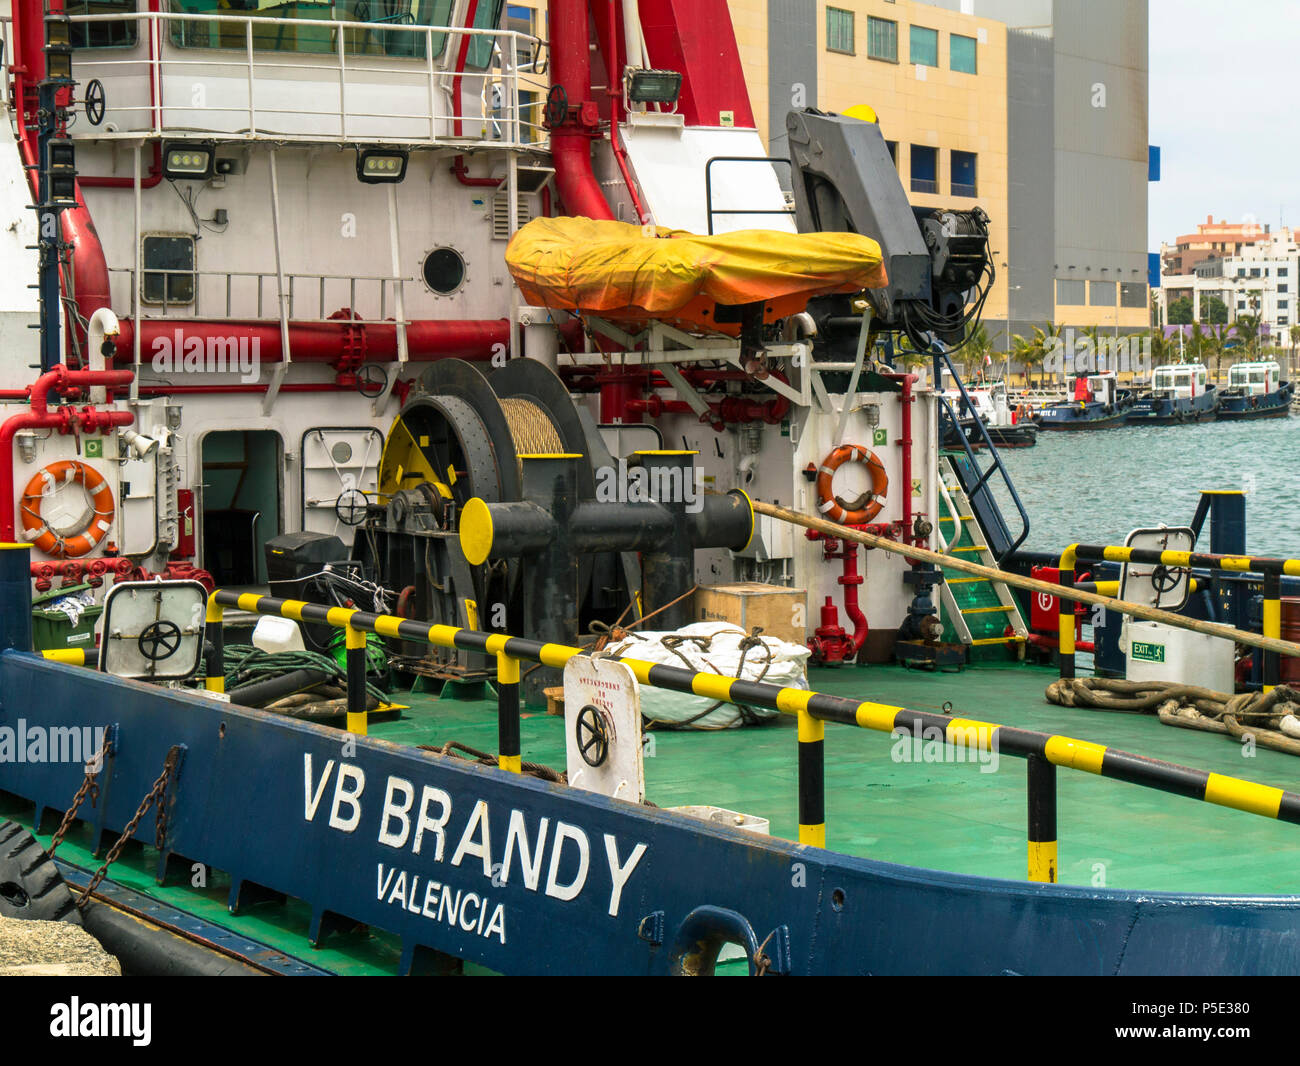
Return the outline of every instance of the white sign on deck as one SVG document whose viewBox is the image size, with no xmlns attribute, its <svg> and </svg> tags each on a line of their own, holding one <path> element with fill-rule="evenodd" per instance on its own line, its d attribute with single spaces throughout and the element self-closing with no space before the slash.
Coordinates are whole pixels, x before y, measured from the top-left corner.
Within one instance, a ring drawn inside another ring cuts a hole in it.
<svg viewBox="0 0 1300 1066">
<path fill-rule="evenodd" d="M 571 786 L 638 803 L 645 799 L 639 684 L 628 665 L 612 660 L 574 656 L 564 667 L 564 698 L 568 781 Z"/>
</svg>

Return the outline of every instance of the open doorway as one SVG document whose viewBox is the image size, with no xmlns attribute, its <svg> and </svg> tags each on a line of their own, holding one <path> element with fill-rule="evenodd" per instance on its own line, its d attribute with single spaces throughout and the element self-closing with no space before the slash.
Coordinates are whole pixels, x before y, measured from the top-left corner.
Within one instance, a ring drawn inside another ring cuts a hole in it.
<svg viewBox="0 0 1300 1066">
<path fill-rule="evenodd" d="M 211 432 L 203 437 L 200 447 L 201 477 L 202 567 L 211 573 L 219 586 L 230 588 L 265 585 L 267 581 L 264 549 L 266 541 L 282 532 L 283 466 L 283 443 L 278 433 L 268 430 Z"/>
</svg>

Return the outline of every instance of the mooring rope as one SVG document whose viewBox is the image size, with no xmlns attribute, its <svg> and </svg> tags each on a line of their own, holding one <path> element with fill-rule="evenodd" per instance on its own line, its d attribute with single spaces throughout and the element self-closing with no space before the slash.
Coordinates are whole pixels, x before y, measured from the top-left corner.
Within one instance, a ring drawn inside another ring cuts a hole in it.
<svg viewBox="0 0 1300 1066">
<path fill-rule="evenodd" d="M 1251 736 L 1262 746 L 1300 756 L 1300 691 L 1280 685 L 1268 692 L 1254 691 L 1231 695 L 1196 686 L 1156 681 L 1134 681 L 1092 677 L 1055 680 L 1046 689 L 1046 700 L 1057 705 L 1134 713 L 1154 713 L 1163 724 L 1229 735 L 1238 738 Z"/>
</svg>

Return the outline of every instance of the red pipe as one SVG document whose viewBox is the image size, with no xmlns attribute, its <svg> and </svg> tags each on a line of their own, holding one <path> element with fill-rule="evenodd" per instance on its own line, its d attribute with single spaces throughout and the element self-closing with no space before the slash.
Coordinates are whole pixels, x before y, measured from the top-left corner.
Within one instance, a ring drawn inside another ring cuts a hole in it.
<svg viewBox="0 0 1300 1066">
<path fill-rule="evenodd" d="M 902 536 L 905 542 L 912 542 L 916 540 L 912 531 L 912 510 L 911 497 L 912 475 L 912 386 L 918 379 L 916 374 L 886 374 L 882 376 L 901 382 L 902 422 L 900 439 L 896 443 L 902 447 L 901 459 L 902 499 Z"/>
<path fill-rule="evenodd" d="M 598 42 L 606 70 L 606 91 L 609 98 L 609 138 L 612 151 L 640 224 L 645 225 L 652 221 L 651 216 L 642 203 L 636 184 L 631 175 L 627 156 L 622 146 L 619 127 L 623 113 L 622 75 L 623 65 L 621 58 L 619 26 L 619 0 L 607 0 L 606 4 L 593 6 Z"/>
<path fill-rule="evenodd" d="M 599 220 L 610 220 L 614 217 L 595 177 L 591 162 L 591 144 L 599 118 L 597 106 L 590 98 L 590 67 L 587 0 L 548 0 L 548 24 L 551 42 L 552 83 L 563 89 L 569 107 L 566 121 L 551 130 L 551 151 L 558 189 L 569 214 Z"/>
<path fill-rule="evenodd" d="M 161 143 L 155 140 L 152 145 L 152 157 L 147 176 L 142 177 L 141 189 L 152 189 L 160 183 L 163 176 Z M 124 188 L 134 188 L 134 177 L 82 176 L 78 179 L 81 185 L 85 187 Z M 153 89 L 151 77 L 151 103 Z"/>
<path fill-rule="evenodd" d="M 390 322 L 340 320 L 336 322 L 295 322 L 288 324 L 293 361 L 318 362 L 342 361 L 353 367 L 365 361 L 394 361 L 397 357 L 396 326 Z M 190 339 L 199 338 L 207 351 L 209 341 L 229 342 L 247 337 L 255 348 L 255 358 L 261 362 L 280 362 L 283 357 L 279 324 L 260 321 L 178 320 L 151 320 L 142 322 L 141 363 L 149 363 L 166 353 L 179 364 Z M 419 320 L 406 323 L 409 357 L 419 362 L 448 357 L 485 361 L 508 348 L 510 338 L 509 319 L 491 320 Z M 118 360 L 133 359 L 134 321 L 124 318 L 116 341 Z"/>
<path fill-rule="evenodd" d="M 858 604 L 858 588 L 864 581 L 857 568 L 857 545 L 845 540 L 843 556 L 843 575 L 837 580 L 844 588 L 844 605 L 846 613 L 854 624 L 853 647 L 855 656 L 862 648 L 868 633 L 868 623 Z"/>
<path fill-rule="evenodd" d="M 14 484 L 13 455 L 13 439 L 18 430 L 33 428 L 50 428 L 65 434 L 74 430 L 81 432 L 103 432 L 111 428 L 131 425 L 134 421 L 134 413 L 122 411 L 97 411 L 90 406 L 79 409 L 64 405 L 51 413 L 46 405 L 50 389 L 78 386 L 121 386 L 129 384 L 135 375 L 129 370 L 95 371 L 71 371 L 61 364 L 38 378 L 29 391 L 30 411 L 10 416 L 0 427 L 0 540 L 11 542 L 15 539 L 15 510 L 18 502 Z"/>
<path fill-rule="evenodd" d="M 470 187 L 491 187 L 495 188 L 501 185 L 501 179 L 473 177 L 469 176 L 468 169 L 464 156 L 456 156 L 450 169 L 460 184 Z"/>
</svg>

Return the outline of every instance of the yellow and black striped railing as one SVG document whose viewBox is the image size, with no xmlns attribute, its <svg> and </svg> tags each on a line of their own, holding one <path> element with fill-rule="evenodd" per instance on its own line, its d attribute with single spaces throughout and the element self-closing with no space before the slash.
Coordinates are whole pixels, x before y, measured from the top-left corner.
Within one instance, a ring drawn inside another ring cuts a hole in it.
<svg viewBox="0 0 1300 1066">
<path fill-rule="evenodd" d="M 1300 795 L 1232 777 L 1184 767 L 1081 740 L 980 721 L 706 673 L 619 656 L 641 684 L 697 695 L 711 700 L 769 708 L 798 718 L 799 842 L 825 847 L 824 723 L 829 722 L 922 739 L 940 738 L 950 746 L 1014 756 L 1028 760 L 1028 871 L 1031 881 L 1056 881 L 1057 860 L 1055 767 L 1061 766 L 1300 825 Z M 208 687 L 220 687 L 221 623 L 225 607 L 270 615 L 495 656 L 498 664 L 500 768 L 515 772 L 520 771 L 519 660 L 527 660 L 558 669 L 587 651 L 576 647 L 317 604 L 218 590 L 209 598 L 207 638 L 215 648 Z M 364 733 L 365 702 L 349 720 L 349 729 Z M 349 685 L 349 700 L 355 687 L 364 695 L 364 685 Z"/>
<path fill-rule="evenodd" d="M 1283 576 L 1300 577 L 1300 560 L 1283 558 L 1157 550 L 1122 546 L 1073 544 L 1063 552 L 1059 561 L 1059 584 L 1067 588 L 1074 588 L 1076 565 L 1078 561 L 1153 565 L 1176 569 L 1199 568 L 1228 573 L 1257 573 L 1263 575 L 1263 602 L 1262 635 L 1273 640 L 1281 640 L 1281 580 Z M 1075 612 L 1059 609 L 1059 653 L 1061 678 L 1075 677 Z M 1269 691 L 1279 683 L 1280 659 L 1277 651 L 1264 648 L 1262 660 L 1264 691 Z"/>
</svg>

